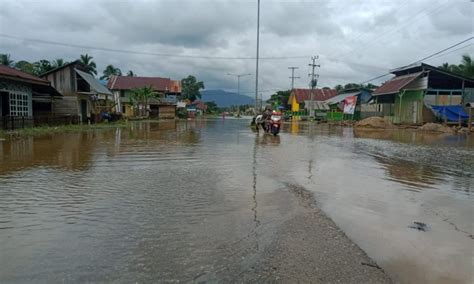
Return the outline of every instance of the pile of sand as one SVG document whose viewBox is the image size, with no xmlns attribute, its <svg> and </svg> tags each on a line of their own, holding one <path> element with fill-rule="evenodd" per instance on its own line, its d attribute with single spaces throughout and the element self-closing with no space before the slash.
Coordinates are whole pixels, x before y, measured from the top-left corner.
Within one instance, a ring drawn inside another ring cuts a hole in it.
<svg viewBox="0 0 474 284">
<path fill-rule="evenodd" d="M 444 133 L 455 134 L 456 132 L 456 130 L 452 128 L 441 124 L 433 123 L 427 123 L 418 129 L 422 130 L 420 131 L 435 132 Z"/>
<path fill-rule="evenodd" d="M 394 127 L 393 124 L 387 121 L 380 117 L 371 117 L 358 121 L 355 125 L 355 127 L 360 128 L 365 128 L 384 129 L 389 129 Z"/>
</svg>

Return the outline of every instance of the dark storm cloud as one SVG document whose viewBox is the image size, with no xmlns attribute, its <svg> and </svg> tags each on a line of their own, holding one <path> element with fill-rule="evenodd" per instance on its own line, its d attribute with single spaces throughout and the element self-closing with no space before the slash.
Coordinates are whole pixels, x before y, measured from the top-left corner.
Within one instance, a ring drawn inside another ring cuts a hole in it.
<svg viewBox="0 0 474 284">
<path fill-rule="evenodd" d="M 261 90 L 267 97 L 274 88 L 287 88 L 290 84 L 288 66 L 298 66 L 296 87 L 308 87 L 308 64 L 311 55 L 320 55 L 318 62 L 321 66 L 317 71 L 320 75 L 320 86 L 328 86 L 363 81 L 428 55 L 471 36 L 473 27 L 472 14 L 473 3 L 468 0 L 412 0 L 399 1 L 377 0 L 339 1 L 312 1 L 294 0 L 278 1 L 262 0 L 260 56 L 307 56 L 308 58 L 292 58 L 284 60 L 261 60 L 259 78 Z M 4 0 L 0 12 L 0 33 L 13 35 L 25 38 L 35 38 L 71 44 L 180 55 L 226 56 L 255 57 L 256 37 L 256 1 L 217 0 L 137 1 L 119 0 L 115 1 L 69 0 L 62 1 Z M 236 89 L 236 79 L 226 73 L 253 73 L 241 81 L 241 88 L 251 96 L 255 85 L 255 60 L 218 60 L 163 57 L 130 53 L 116 53 L 91 49 L 42 44 L 37 42 L 0 37 L 0 53 L 8 53 L 16 60 L 31 60 L 63 58 L 67 60 L 75 60 L 81 54 L 90 53 L 98 65 L 99 74 L 110 63 L 125 71 L 132 70 L 139 75 L 168 77 L 179 79 L 191 74 L 204 81 L 207 88 Z M 461 54 L 472 50 L 464 49 L 459 51 L 427 62 L 435 65 L 445 62 L 458 63 Z"/>
</svg>

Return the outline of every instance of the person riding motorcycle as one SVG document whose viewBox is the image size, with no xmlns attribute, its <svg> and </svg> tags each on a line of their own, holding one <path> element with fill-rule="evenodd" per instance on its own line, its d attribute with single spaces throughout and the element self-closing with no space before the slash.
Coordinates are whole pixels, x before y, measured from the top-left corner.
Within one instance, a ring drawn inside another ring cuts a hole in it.
<svg viewBox="0 0 474 284">
<path fill-rule="evenodd" d="M 271 108 L 267 107 L 266 106 L 265 110 L 262 115 L 263 117 L 263 121 L 264 121 L 263 125 L 262 125 L 265 131 L 268 132 L 270 128 L 271 120 L 272 111 Z"/>
</svg>

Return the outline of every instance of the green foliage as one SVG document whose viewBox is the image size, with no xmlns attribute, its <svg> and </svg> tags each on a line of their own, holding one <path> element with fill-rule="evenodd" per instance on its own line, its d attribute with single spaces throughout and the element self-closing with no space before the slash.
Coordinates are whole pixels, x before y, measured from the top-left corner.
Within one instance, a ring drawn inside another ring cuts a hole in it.
<svg viewBox="0 0 474 284">
<path fill-rule="evenodd" d="M 274 95 L 273 93 L 268 101 L 266 102 L 270 104 L 275 108 L 279 106 L 284 106 L 286 109 L 291 92 L 291 90 L 286 90 L 284 91 L 277 91 Z"/>
<path fill-rule="evenodd" d="M 206 113 L 210 113 L 209 114 L 213 113 L 217 113 L 219 109 L 218 110 L 217 104 L 213 101 L 209 102 L 205 102 L 205 103 L 207 106 L 207 108 Z"/>
<path fill-rule="evenodd" d="M 63 60 L 65 59 L 59 58 L 57 59 L 56 59 L 52 62 L 52 66 L 55 68 L 61 67 L 69 63 Z"/>
<path fill-rule="evenodd" d="M 35 74 L 40 75 L 49 71 L 55 68 L 48 60 L 44 59 L 43 59 L 34 63 L 35 69 Z"/>
<path fill-rule="evenodd" d="M 334 88 L 338 93 L 342 91 L 344 88 L 341 84 L 339 84 L 334 87 Z"/>
<path fill-rule="evenodd" d="M 13 67 L 13 65 L 14 61 L 11 59 L 10 54 L 0 54 L 0 65 L 4 65 L 9 67 Z"/>
<path fill-rule="evenodd" d="M 130 101 L 137 109 L 140 105 L 141 107 L 139 115 L 142 116 L 146 116 L 146 112 L 145 108 L 147 107 L 149 98 L 158 97 L 158 94 L 153 90 L 152 86 L 147 86 L 149 87 L 145 87 L 134 89 L 132 94 L 130 97 Z"/>
<path fill-rule="evenodd" d="M 96 68 L 97 68 L 96 64 L 93 60 L 92 61 L 93 57 L 88 55 L 89 54 L 83 54 L 85 55 L 80 55 L 80 59 L 79 60 L 86 68 L 86 72 L 92 75 L 97 75 L 97 73 Z"/>
<path fill-rule="evenodd" d="M 343 86 L 339 84 L 334 87 L 334 88 L 338 93 L 342 93 L 348 90 L 355 89 L 375 89 L 379 87 L 379 86 L 370 83 L 363 85 L 365 84 L 352 83 L 348 83 Z"/>
<path fill-rule="evenodd" d="M 23 72 L 34 75 L 37 75 L 36 70 L 36 68 L 34 64 L 24 60 L 20 60 L 22 61 L 19 61 L 14 64 L 14 68 Z"/>
<path fill-rule="evenodd" d="M 200 89 L 204 89 L 205 87 L 203 82 L 201 81 L 197 81 L 196 77 L 191 75 L 188 76 L 188 77 L 181 80 L 182 90 L 181 100 L 182 99 L 188 99 L 192 102 L 196 100 L 197 98 L 201 98 Z"/>
<path fill-rule="evenodd" d="M 127 76 L 132 77 L 136 77 L 137 75 L 131 70 L 129 70 L 126 75 Z"/>
<path fill-rule="evenodd" d="M 101 81 L 102 80 L 104 79 L 109 80 L 111 76 L 121 76 L 122 74 L 121 70 L 120 69 L 115 67 L 112 65 L 107 65 L 104 71 L 103 72 L 103 76 L 100 77 Z"/>
<path fill-rule="evenodd" d="M 466 54 L 462 56 L 461 63 L 458 65 L 446 63 L 444 63 L 440 66 L 438 66 L 438 68 L 454 73 L 468 77 L 473 78 L 474 78 L 474 67 L 472 59 L 470 55 Z"/>
</svg>

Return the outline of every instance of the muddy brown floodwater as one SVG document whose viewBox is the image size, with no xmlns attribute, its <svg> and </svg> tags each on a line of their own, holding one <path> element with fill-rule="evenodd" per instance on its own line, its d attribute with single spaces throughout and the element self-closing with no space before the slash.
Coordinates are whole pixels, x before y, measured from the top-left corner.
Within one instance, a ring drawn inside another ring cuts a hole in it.
<svg viewBox="0 0 474 284">
<path fill-rule="evenodd" d="M 167 281 L 198 281 L 256 280 L 240 276 L 244 272 L 255 268 L 272 242 L 278 240 L 277 245 L 291 246 L 285 238 L 307 224 L 303 217 L 292 223 L 302 204 L 291 197 L 290 188 L 301 188 L 312 195 L 317 207 L 321 209 L 397 283 L 472 283 L 474 254 L 473 224 L 474 144 L 472 137 L 425 134 L 408 130 L 380 131 L 355 131 L 351 128 L 300 123 L 285 124 L 279 137 L 253 133 L 245 120 L 226 119 L 183 122 L 136 123 L 124 128 L 92 132 L 57 134 L 0 142 L 0 282 L 129 282 L 161 279 Z M 272 254 L 274 269 L 290 265 L 286 259 Z M 409 228 L 414 222 L 426 223 L 426 231 Z M 314 228 L 308 228 L 308 232 L 320 233 Z M 308 260 L 315 255 L 303 255 Z"/>
</svg>

